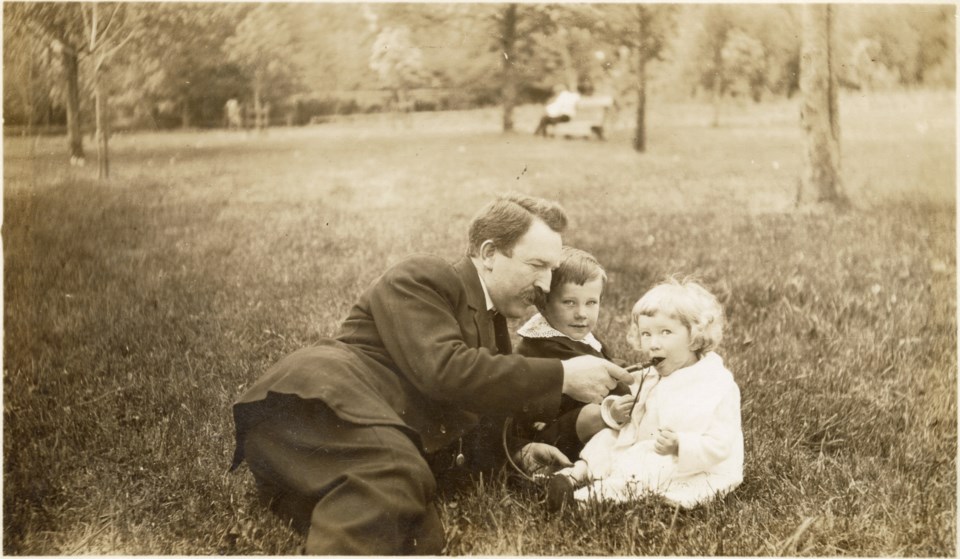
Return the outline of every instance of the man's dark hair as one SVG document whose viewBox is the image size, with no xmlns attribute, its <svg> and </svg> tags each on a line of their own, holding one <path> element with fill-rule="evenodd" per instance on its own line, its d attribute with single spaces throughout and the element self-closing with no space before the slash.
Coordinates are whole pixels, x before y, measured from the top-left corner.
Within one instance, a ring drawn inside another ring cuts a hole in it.
<svg viewBox="0 0 960 559">
<path fill-rule="evenodd" d="M 567 215 L 559 203 L 518 193 L 508 193 L 500 196 L 482 208 L 471 221 L 468 232 L 468 246 L 467 255 L 472 257 L 479 256 L 481 244 L 490 239 L 498 249 L 507 256 L 511 256 L 514 247 L 518 241 L 528 230 L 535 218 L 541 220 L 555 232 L 562 233 L 567 225 Z"/>
</svg>

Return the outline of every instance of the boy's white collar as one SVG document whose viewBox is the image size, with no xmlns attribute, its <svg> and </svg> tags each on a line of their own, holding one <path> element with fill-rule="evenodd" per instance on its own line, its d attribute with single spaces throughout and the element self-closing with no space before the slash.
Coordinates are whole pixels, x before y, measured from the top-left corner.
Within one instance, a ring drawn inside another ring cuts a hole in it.
<svg viewBox="0 0 960 559">
<path fill-rule="evenodd" d="M 565 337 L 572 340 L 573 339 L 550 325 L 540 312 L 531 317 L 518 331 L 518 334 L 523 337 L 530 338 L 540 338 Z M 602 345 L 590 331 L 580 342 L 588 345 L 598 352 L 602 352 Z"/>
</svg>

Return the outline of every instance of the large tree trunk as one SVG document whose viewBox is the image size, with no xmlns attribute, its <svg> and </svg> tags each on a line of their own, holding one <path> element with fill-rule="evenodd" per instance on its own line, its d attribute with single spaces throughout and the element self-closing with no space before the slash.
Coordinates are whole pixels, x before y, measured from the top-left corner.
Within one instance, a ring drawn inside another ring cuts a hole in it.
<svg viewBox="0 0 960 559">
<path fill-rule="evenodd" d="M 71 162 L 84 160 L 84 154 L 80 121 L 80 99 L 78 75 L 78 55 L 74 48 L 65 47 L 61 50 L 66 83 L 66 103 L 68 144 L 70 152 Z"/>
<path fill-rule="evenodd" d="M 645 7 L 641 6 L 637 6 L 640 43 L 637 49 L 638 62 L 637 63 L 637 79 L 638 101 L 636 119 L 636 128 L 633 140 L 633 146 L 636 152 L 644 152 L 646 145 L 645 114 L 646 96 L 646 76 L 647 52 L 646 46 L 647 34 L 647 15 L 644 11 Z"/>
<path fill-rule="evenodd" d="M 513 114 L 516 103 L 517 93 L 516 74 L 514 65 L 517 18 L 517 4 L 509 4 L 504 11 L 502 35 L 501 43 L 503 52 L 502 71 L 503 120 L 502 124 L 504 132 L 510 132 L 514 129 Z"/>
<path fill-rule="evenodd" d="M 844 207 L 848 202 L 843 193 L 840 169 L 840 136 L 836 78 L 834 62 L 832 28 L 832 7 L 825 4 L 804 4 L 803 11 L 800 83 L 802 93 L 801 118 L 805 139 L 804 167 L 797 194 L 797 205 L 805 205 L 826 203 Z"/>
</svg>

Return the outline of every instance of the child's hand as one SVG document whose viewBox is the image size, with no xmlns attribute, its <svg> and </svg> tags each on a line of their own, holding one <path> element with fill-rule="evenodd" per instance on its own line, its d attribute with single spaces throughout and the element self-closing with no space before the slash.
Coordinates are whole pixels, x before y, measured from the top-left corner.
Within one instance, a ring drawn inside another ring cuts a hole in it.
<svg viewBox="0 0 960 559">
<path fill-rule="evenodd" d="M 658 454 L 665 455 L 677 455 L 679 442 L 678 438 L 675 432 L 668 428 L 660 429 L 655 441 L 654 449 Z"/>
<path fill-rule="evenodd" d="M 610 408 L 611 416 L 618 424 L 623 424 L 629 421 L 631 413 L 635 400 L 634 396 L 630 394 L 626 394 L 616 398 Z"/>
</svg>

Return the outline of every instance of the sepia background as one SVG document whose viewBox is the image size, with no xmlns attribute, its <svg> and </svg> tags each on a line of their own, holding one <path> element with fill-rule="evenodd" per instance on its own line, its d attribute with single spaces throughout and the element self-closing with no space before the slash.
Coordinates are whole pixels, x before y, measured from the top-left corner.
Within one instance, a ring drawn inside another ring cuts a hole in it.
<svg viewBox="0 0 960 559">
<path fill-rule="evenodd" d="M 810 21 L 801 5 L 596 4 L 18 3 L 3 3 L 3 249 L 4 253 L 3 550 L 6 554 L 288 554 L 300 551 L 302 539 L 258 504 L 249 471 L 227 472 L 233 449 L 232 401 L 279 357 L 333 333 L 356 297 L 386 266 L 415 251 L 459 258 L 471 214 L 498 192 L 516 190 L 561 201 L 573 220 L 564 242 L 595 254 L 610 274 L 598 333 L 618 358 L 635 359 L 624 338 L 631 303 L 668 274 L 695 275 L 722 300 L 729 322 L 720 352 L 741 388 L 746 454 L 744 485 L 721 501 L 681 513 L 653 499 L 546 514 L 537 491 L 508 472 L 444 494 L 440 505 L 450 554 L 571 555 L 956 556 L 957 448 L 955 6 L 838 4 L 830 8 L 829 65 L 803 62 Z M 558 83 L 610 104 L 602 122 L 605 138 L 533 137 L 545 103 Z M 811 115 L 801 67 L 831 77 L 834 182 L 812 181 Z"/>
</svg>

